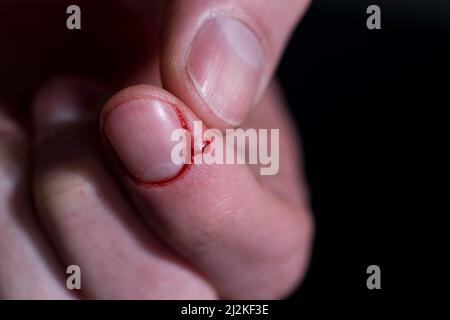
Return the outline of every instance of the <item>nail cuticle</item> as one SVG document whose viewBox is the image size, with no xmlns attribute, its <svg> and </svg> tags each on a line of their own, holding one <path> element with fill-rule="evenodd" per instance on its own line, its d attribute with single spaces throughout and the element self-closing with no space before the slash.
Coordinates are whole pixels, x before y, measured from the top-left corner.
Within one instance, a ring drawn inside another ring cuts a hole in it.
<svg viewBox="0 0 450 320">
<path fill-rule="evenodd" d="M 135 185 L 143 186 L 147 188 L 158 187 L 164 187 L 177 181 L 188 172 L 192 164 L 190 163 L 184 163 L 177 172 L 177 173 L 167 178 L 151 181 L 135 174 L 128 168 L 122 160 L 117 151 L 113 146 L 108 136 L 108 129 L 107 129 L 111 114 L 125 103 L 130 103 L 137 100 L 149 100 L 144 98 L 134 99 L 117 105 L 109 109 L 107 113 L 102 114 L 102 118 L 101 135 L 105 145 L 107 153 L 112 157 L 119 168 Z M 158 99 L 152 99 L 160 102 L 173 108 L 174 113 L 179 123 L 180 127 L 191 133 L 185 116 L 177 105 L 173 103 L 169 103 L 166 101 Z"/>
</svg>

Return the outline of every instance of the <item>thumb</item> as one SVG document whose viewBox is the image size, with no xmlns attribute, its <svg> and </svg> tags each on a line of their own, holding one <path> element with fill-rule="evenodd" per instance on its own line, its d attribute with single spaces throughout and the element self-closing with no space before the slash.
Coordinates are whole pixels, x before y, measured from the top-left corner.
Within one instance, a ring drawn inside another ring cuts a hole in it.
<svg viewBox="0 0 450 320">
<path fill-rule="evenodd" d="M 240 125 L 265 89 L 275 69 L 291 31 L 306 8 L 309 0 L 286 0 L 281 2 L 277 0 L 256 1 L 252 0 L 175 0 L 169 5 L 165 21 L 161 61 L 161 73 L 164 87 L 187 104 L 211 126 L 220 128 Z"/>
</svg>

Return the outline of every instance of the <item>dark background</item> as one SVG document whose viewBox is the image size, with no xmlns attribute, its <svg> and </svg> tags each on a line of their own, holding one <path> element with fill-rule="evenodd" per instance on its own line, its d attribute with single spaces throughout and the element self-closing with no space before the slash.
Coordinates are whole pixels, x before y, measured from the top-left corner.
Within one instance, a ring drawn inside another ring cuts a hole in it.
<svg viewBox="0 0 450 320">
<path fill-rule="evenodd" d="M 317 225 L 316 237 L 310 269 L 302 286 L 292 298 L 304 303 L 334 300 L 369 302 L 376 306 L 379 301 L 393 301 L 409 296 L 425 297 L 435 293 L 434 288 L 442 286 L 445 276 L 442 261 L 449 252 L 441 251 L 436 255 L 440 241 L 442 220 L 450 212 L 446 203 L 450 198 L 448 165 L 450 88 L 449 84 L 450 34 L 450 1 L 423 1 L 399 0 L 377 1 L 359 1 L 314 0 L 311 8 L 295 32 L 278 72 L 299 127 L 304 146 L 307 174 L 312 194 L 312 203 Z M 381 7 L 382 30 L 368 30 L 366 26 L 366 8 L 374 3 Z M 366 286 L 366 268 L 373 263 L 381 267 L 381 290 L 368 290 Z"/>
</svg>

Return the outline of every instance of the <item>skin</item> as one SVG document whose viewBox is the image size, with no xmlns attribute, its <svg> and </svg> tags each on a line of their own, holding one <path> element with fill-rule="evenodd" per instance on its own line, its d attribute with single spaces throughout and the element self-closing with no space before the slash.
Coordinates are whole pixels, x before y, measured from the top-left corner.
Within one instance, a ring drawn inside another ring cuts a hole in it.
<svg viewBox="0 0 450 320">
<path fill-rule="evenodd" d="M 131 51 L 142 49 L 146 54 L 131 61 L 128 67 L 114 59 L 108 74 L 94 67 L 78 76 L 64 76 L 45 83 L 38 79 L 39 90 L 29 83 L 23 85 L 32 98 L 29 103 L 22 102 L 23 95 L 4 92 L 0 112 L 0 279 L 0 297 L 8 299 L 26 298 L 39 299 L 211 299 L 222 298 L 269 299 L 285 297 L 297 287 L 306 272 L 314 227 L 303 177 L 299 169 L 299 142 L 273 73 L 291 31 L 306 9 L 307 1 L 293 0 L 281 8 L 278 1 L 221 1 L 180 0 L 153 5 L 154 20 L 142 15 L 128 31 L 138 33 L 136 43 L 124 36 L 124 46 L 129 45 Z M 255 31 L 262 43 L 265 70 L 262 79 L 262 89 L 250 106 L 235 105 L 246 110 L 245 118 L 239 126 L 246 128 L 280 128 L 280 172 L 274 176 L 260 176 L 258 166 L 234 165 L 193 165 L 187 173 L 167 185 L 152 187 L 134 183 L 108 148 L 103 131 L 105 120 L 112 110 L 131 100 L 157 98 L 178 107 L 189 122 L 200 119 L 209 127 L 223 129 L 233 126 L 213 112 L 189 80 L 185 64 L 188 47 L 202 20 L 213 12 L 237 16 Z M 75 263 L 82 268 L 82 290 L 76 294 L 65 287 L 65 267 Z M 126 12 L 123 1 L 114 1 L 111 8 Z M 161 38 L 151 36 L 145 30 L 163 30 Z M 27 105 L 11 117 L 13 107 Z M 81 3 L 82 10 L 89 10 L 94 4 Z M 41 47 L 52 41 L 43 35 Z M 152 40 L 150 45 L 141 43 L 143 38 Z M 20 69 L 20 63 L 13 59 L 12 65 Z M 92 28 L 105 32 L 102 27 L 92 24 Z M 94 47 L 100 57 L 103 48 Z M 50 60 L 45 54 L 39 62 Z M 145 5 L 136 0 L 132 6 Z M 62 72 L 56 68 L 51 75 Z"/>
</svg>

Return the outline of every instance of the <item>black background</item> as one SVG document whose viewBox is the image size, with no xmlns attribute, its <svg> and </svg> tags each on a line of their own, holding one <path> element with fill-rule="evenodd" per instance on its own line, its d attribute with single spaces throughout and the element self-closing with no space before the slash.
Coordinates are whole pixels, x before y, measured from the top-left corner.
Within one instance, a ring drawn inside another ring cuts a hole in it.
<svg viewBox="0 0 450 320">
<path fill-rule="evenodd" d="M 378 302 L 410 296 L 429 296 L 445 277 L 441 260 L 448 255 L 444 250 L 435 256 L 440 240 L 439 226 L 449 211 L 445 203 L 449 200 L 448 147 L 449 116 L 450 1 L 347 1 L 317 0 L 296 30 L 278 72 L 300 131 L 303 142 L 307 176 L 311 191 L 317 231 L 310 270 L 302 286 L 292 298 L 303 303 L 336 300 Z M 381 7 L 382 30 L 368 30 L 366 26 L 366 8 L 374 3 Z M 381 267 L 381 291 L 368 290 L 366 286 L 366 268 L 373 263 Z"/>
</svg>

